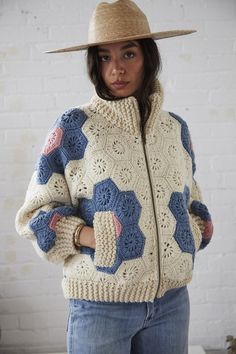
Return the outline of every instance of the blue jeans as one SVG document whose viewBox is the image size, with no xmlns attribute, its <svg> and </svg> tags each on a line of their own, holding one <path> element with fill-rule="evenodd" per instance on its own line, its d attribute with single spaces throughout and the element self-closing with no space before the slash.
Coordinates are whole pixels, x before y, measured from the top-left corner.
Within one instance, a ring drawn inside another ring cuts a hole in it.
<svg viewBox="0 0 236 354">
<path fill-rule="evenodd" d="M 153 302 L 133 303 L 124 303 L 96 302 L 81 300 L 70 300 L 70 312 L 68 324 L 67 338 L 68 354 L 188 354 L 188 348 L 189 308 L 189 300 L 187 287 L 183 287 L 178 289 L 173 289 L 169 291 L 162 297 Z"/>
</svg>

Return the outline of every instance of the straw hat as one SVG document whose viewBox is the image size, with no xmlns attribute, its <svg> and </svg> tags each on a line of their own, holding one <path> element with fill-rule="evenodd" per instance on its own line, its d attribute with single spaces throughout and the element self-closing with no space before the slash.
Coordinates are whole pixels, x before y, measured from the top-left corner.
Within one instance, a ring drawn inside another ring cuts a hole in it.
<svg viewBox="0 0 236 354">
<path fill-rule="evenodd" d="M 83 50 L 93 46 L 112 43 L 145 38 L 151 38 L 155 40 L 189 34 L 197 31 L 194 30 L 176 30 L 151 33 L 149 25 L 146 16 L 134 2 L 130 0 L 118 0 L 112 3 L 101 2 L 97 5 L 92 15 L 89 26 L 88 37 L 88 43 L 71 47 L 48 51 L 45 53 L 55 53 L 77 51 Z"/>
</svg>

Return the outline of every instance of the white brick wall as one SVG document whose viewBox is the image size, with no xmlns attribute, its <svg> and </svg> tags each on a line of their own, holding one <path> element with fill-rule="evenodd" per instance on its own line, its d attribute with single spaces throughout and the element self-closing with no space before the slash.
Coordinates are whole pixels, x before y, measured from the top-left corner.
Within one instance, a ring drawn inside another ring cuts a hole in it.
<svg viewBox="0 0 236 354">
<path fill-rule="evenodd" d="M 0 105 L 1 109 L 0 128 L 1 149 L 0 204 L 1 225 L 0 232 L 1 245 L 0 254 L 0 323 L 1 329 L 0 352 L 5 354 L 15 347 L 18 354 L 22 348 L 65 348 L 65 331 L 67 312 L 67 305 L 63 298 L 60 286 L 62 268 L 42 261 L 36 256 L 29 242 L 19 238 L 14 229 L 14 219 L 16 211 L 22 202 L 26 188 L 47 131 L 58 115 L 68 108 L 86 102 L 94 91 L 87 80 L 83 52 L 58 55 L 48 55 L 41 53 L 45 50 L 71 45 L 86 41 L 87 20 L 97 1 L 57 0 L 0 0 Z M 235 239 L 236 213 L 236 25 L 236 0 L 136 0 L 146 13 L 154 30 L 181 28 L 197 28 L 199 33 L 189 36 L 163 40 L 158 43 L 163 60 L 163 70 L 161 78 L 165 88 L 164 108 L 180 114 L 188 122 L 194 143 L 198 169 L 197 176 L 215 222 L 214 240 L 206 250 L 199 253 L 195 262 L 195 276 L 189 288 L 192 302 L 190 340 L 191 344 L 201 344 L 208 348 L 223 348 L 226 334 L 236 334 L 236 243 Z"/>
</svg>

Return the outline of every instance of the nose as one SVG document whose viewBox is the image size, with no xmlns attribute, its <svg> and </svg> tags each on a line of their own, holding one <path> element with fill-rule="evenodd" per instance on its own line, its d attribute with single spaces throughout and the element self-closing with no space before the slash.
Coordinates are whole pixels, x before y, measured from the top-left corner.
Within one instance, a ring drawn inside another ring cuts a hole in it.
<svg viewBox="0 0 236 354">
<path fill-rule="evenodd" d="M 112 71 L 112 75 L 123 75 L 125 73 L 125 69 L 124 68 L 120 62 L 121 61 L 117 60 L 113 62 Z"/>
</svg>

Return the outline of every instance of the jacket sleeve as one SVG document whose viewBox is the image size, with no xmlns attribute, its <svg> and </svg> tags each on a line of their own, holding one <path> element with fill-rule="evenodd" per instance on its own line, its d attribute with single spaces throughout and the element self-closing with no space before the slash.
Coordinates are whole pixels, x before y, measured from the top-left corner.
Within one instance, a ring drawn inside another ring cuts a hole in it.
<svg viewBox="0 0 236 354">
<path fill-rule="evenodd" d="M 58 263 L 64 261 L 67 257 L 80 253 L 73 243 L 73 236 L 75 231 L 78 226 L 86 223 L 77 214 L 77 207 L 72 206 L 71 198 L 64 172 L 67 165 L 71 159 L 78 159 L 82 158 L 87 143 L 86 138 L 81 131 L 81 127 L 85 120 L 85 116 L 82 111 L 75 109 L 66 112 L 57 121 L 47 139 L 38 161 L 36 165 L 36 169 L 29 184 L 24 203 L 17 213 L 15 223 L 17 232 L 24 237 L 31 240 L 37 252 L 41 257 L 53 262 Z M 78 138 L 77 148 L 75 150 L 74 137 Z M 73 132 L 72 136 L 69 132 Z"/>
<path fill-rule="evenodd" d="M 203 201 L 200 188 L 197 182 L 194 177 L 196 169 L 195 158 L 190 133 L 187 127 L 188 144 L 188 148 L 192 161 L 192 186 L 190 191 L 190 195 L 189 212 L 193 222 L 200 230 L 201 234 L 201 238 L 200 249 L 205 248 L 209 243 L 212 237 L 213 231 L 213 226 L 211 216 L 206 205 L 202 203 Z"/>
</svg>

